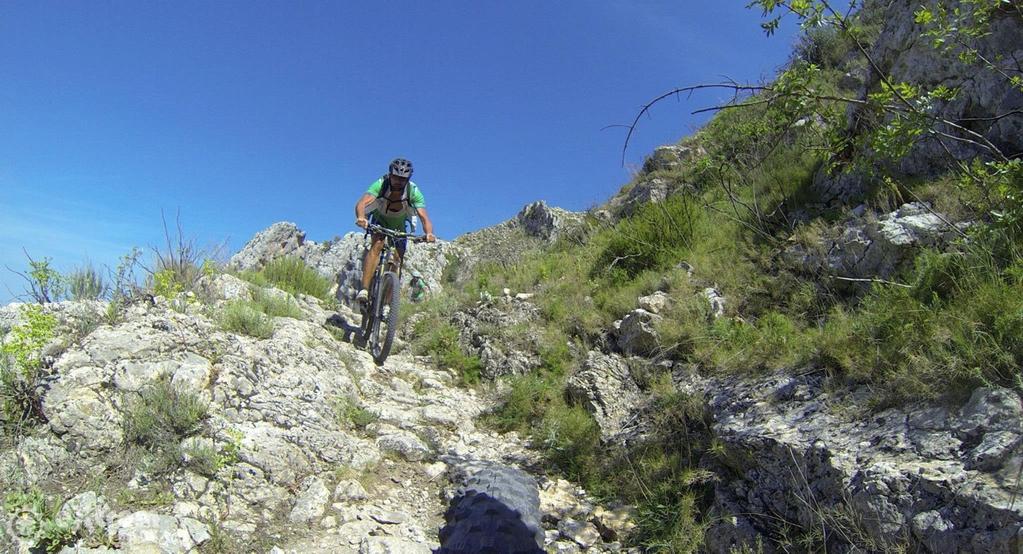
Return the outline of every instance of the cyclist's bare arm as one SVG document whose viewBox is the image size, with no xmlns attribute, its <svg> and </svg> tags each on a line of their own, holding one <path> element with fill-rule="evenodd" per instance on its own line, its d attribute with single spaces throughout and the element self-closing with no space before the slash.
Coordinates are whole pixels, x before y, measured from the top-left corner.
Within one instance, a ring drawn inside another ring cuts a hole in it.
<svg viewBox="0 0 1023 554">
<path fill-rule="evenodd" d="M 423 223 L 423 230 L 426 235 L 427 242 L 435 242 L 435 236 L 433 232 L 433 226 L 431 221 L 427 213 L 425 208 L 417 208 L 419 216 Z"/>
<path fill-rule="evenodd" d="M 375 197 L 367 193 L 365 194 L 356 202 L 355 207 L 356 225 L 363 228 L 366 228 L 368 221 L 365 213 L 366 207 L 374 201 Z"/>
</svg>

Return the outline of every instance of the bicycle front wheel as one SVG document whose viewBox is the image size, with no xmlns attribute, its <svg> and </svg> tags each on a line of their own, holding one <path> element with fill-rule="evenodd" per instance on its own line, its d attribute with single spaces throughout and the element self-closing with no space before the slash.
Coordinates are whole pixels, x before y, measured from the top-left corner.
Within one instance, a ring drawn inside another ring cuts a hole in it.
<svg viewBox="0 0 1023 554">
<path fill-rule="evenodd" d="M 389 354 L 397 330 L 400 294 L 400 283 L 397 275 L 393 272 L 385 272 L 377 290 L 378 294 L 371 334 L 371 353 L 376 363 L 381 366 Z"/>
</svg>

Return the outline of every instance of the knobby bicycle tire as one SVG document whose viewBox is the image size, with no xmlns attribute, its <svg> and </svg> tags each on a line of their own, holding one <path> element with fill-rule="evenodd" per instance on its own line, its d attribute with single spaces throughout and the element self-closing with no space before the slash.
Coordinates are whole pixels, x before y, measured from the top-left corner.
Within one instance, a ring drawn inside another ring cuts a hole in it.
<svg viewBox="0 0 1023 554">
<path fill-rule="evenodd" d="M 441 547 L 435 554 L 460 554 L 477 553 L 500 554 L 541 554 L 544 535 L 540 524 L 541 516 L 537 484 L 533 478 L 521 470 L 506 466 L 494 466 L 482 470 L 467 478 L 450 505 L 446 515 L 447 524 L 439 533 Z"/>
<path fill-rule="evenodd" d="M 400 298 L 400 283 L 397 275 L 393 272 L 385 272 L 382 276 L 377 292 L 378 294 L 370 338 L 370 350 L 375 362 L 379 365 L 383 364 L 389 354 L 398 327 L 398 314 Z"/>
</svg>

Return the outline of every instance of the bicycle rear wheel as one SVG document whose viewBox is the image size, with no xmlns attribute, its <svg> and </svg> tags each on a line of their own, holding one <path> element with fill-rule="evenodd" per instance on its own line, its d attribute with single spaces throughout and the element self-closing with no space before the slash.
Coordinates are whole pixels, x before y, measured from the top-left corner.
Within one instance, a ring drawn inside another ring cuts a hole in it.
<svg viewBox="0 0 1023 554">
<path fill-rule="evenodd" d="M 371 354 L 378 365 L 382 365 L 389 354 L 397 330 L 400 295 L 400 284 L 397 275 L 393 272 L 385 272 L 379 284 L 373 317 L 370 339 Z"/>
</svg>

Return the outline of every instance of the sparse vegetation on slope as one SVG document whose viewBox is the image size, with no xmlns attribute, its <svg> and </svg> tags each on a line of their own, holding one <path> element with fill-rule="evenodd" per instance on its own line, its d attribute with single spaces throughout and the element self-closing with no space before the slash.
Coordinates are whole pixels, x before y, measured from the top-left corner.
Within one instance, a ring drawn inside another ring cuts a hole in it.
<svg viewBox="0 0 1023 554">
<path fill-rule="evenodd" d="M 882 81 L 855 129 L 847 126 L 850 87 L 844 74 L 869 67 L 856 44 L 877 36 L 883 26 L 880 9 L 848 17 L 833 13 L 820 2 L 789 6 L 810 24 L 792 62 L 772 85 L 719 114 L 706 126 L 679 146 L 691 155 L 675 164 L 648 168 L 620 191 L 623 199 L 648 186 L 665 187 L 666 200 L 637 205 L 615 221 L 595 210 L 580 230 L 546 250 L 525 255 L 515 265 L 481 262 L 460 293 L 463 306 L 506 289 L 531 293 L 543 316 L 542 330 L 572 344 L 556 367 L 546 362 L 532 373 L 508 379 L 503 406 L 484 419 L 498 430 L 530 433 L 552 467 L 600 494 L 637 504 L 642 517 L 633 542 L 674 552 L 697 551 L 706 517 L 706 478 L 699 460 L 715 453 L 714 441 L 690 400 L 662 387 L 668 375 L 651 375 L 643 387 L 656 398 L 647 418 L 659 422 L 657 432 L 628 447 L 602 445 L 593 419 L 566 395 L 566 380 L 589 349 L 615 350 L 607 330 L 636 306 L 636 298 L 661 290 L 672 299 L 654 324 L 660 345 L 646 356 L 710 374 L 787 369 L 823 372 L 834 386 L 863 383 L 873 390 L 873 409 L 919 400 L 962 401 L 979 386 L 996 385 L 1023 391 L 1020 368 L 1023 363 L 1023 262 L 1021 251 L 1023 180 L 1020 162 L 980 144 L 978 161 L 927 177 L 901 175 L 896 162 L 911 151 L 914 137 L 939 136 L 940 118 L 920 116 L 929 104 L 952 98 L 953 92 Z M 882 214 L 913 200 L 960 221 L 976 222 L 966 231 L 948 226 L 954 241 L 918 249 L 916 259 L 884 278 L 849 279 L 826 271 L 781 263 L 781 256 L 792 243 L 817 249 L 827 231 L 852 217 L 852 201 L 864 203 L 859 213 Z M 825 204 L 815 187 L 815 178 L 868 167 L 861 196 L 844 204 Z M 972 32 L 993 16 L 989 6 L 973 3 L 980 12 L 963 30 L 959 59 L 985 64 L 970 45 L 984 34 Z M 926 27 L 936 19 L 969 16 L 923 10 L 915 15 L 931 40 L 958 33 L 954 25 Z M 714 317 L 701 292 L 712 286 L 728 299 L 723 317 Z M 808 549 L 827 538 L 807 533 L 788 542 Z M 445 320 L 444 309 L 420 323 L 423 330 Z M 768 12 L 786 3 L 761 2 Z M 445 350 L 458 349 L 455 337 L 449 337 Z"/>
</svg>

